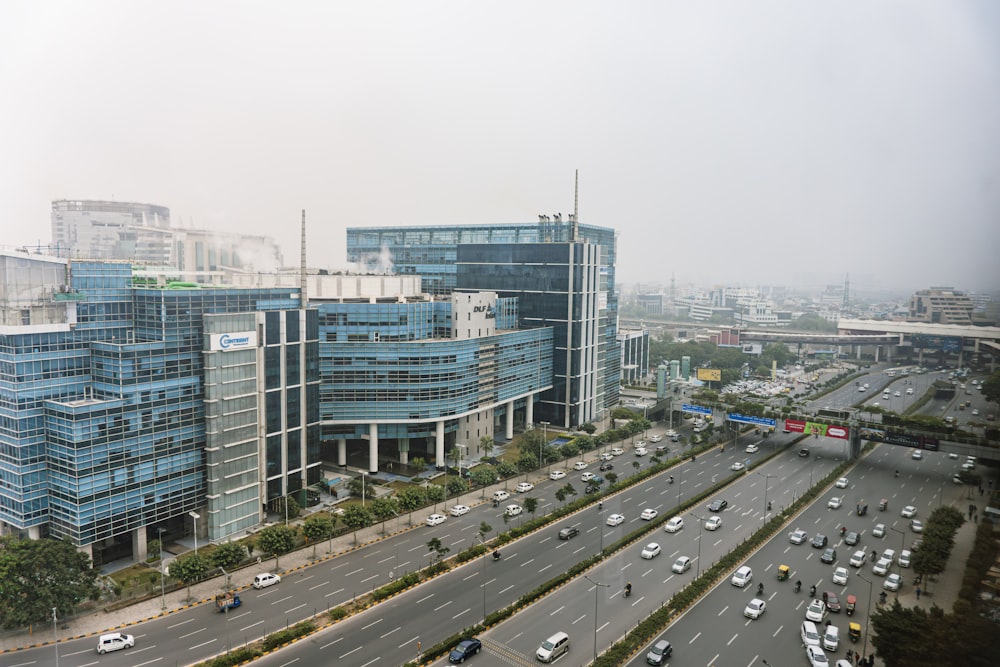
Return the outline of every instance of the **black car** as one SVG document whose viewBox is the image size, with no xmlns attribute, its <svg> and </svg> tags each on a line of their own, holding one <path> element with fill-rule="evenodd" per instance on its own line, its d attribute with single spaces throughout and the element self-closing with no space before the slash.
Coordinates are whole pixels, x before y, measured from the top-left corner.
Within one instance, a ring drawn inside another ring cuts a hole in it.
<svg viewBox="0 0 1000 667">
<path fill-rule="evenodd" d="M 837 559 L 837 555 L 835 549 L 827 547 L 823 552 L 820 559 L 822 563 L 830 564 L 834 563 Z"/>
<path fill-rule="evenodd" d="M 801 457 L 808 457 L 810 454 L 810 450 L 806 448 L 803 448 L 799 450 L 798 455 Z"/>
<path fill-rule="evenodd" d="M 475 638 L 469 638 L 461 641 L 449 654 L 449 661 L 453 663 L 462 663 L 466 658 L 479 653 L 482 647 L 481 641 Z"/>
<path fill-rule="evenodd" d="M 828 544 L 828 540 L 827 536 L 821 534 L 817 534 L 811 541 L 811 545 L 815 548 L 823 548 Z"/>
<path fill-rule="evenodd" d="M 605 471 L 610 470 L 614 468 L 614 465 L 610 462 L 604 462 L 600 465 L 599 470 L 601 471 Z"/>
<path fill-rule="evenodd" d="M 712 512 L 720 512 L 724 510 L 728 505 L 728 501 L 721 499 L 716 499 L 708 506 L 708 510 Z"/>
<path fill-rule="evenodd" d="M 579 530 L 574 527 L 565 527 L 560 530 L 557 537 L 561 540 L 567 540 L 575 536 L 579 535 Z"/>
<path fill-rule="evenodd" d="M 844 541 L 846 545 L 853 546 L 858 544 L 860 538 L 859 533 L 852 531 L 846 534 Z"/>
</svg>

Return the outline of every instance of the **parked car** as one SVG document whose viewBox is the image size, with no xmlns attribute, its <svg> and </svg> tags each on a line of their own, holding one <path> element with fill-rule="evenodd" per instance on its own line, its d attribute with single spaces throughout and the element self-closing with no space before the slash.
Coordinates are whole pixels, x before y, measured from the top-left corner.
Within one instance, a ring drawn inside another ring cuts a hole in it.
<svg viewBox="0 0 1000 667">
<path fill-rule="evenodd" d="M 269 573 L 263 573 L 255 576 L 252 584 L 253 588 L 258 589 L 258 590 L 275 584 L 280 583 L 281 579 L 280 575 Z"/>
<path fill-rule="evenodd" d="M 575 461 L 573 468 L 578 471 L 580 470 L 584 470 L 586 469 L 588 464 L 584 461 L 577 461 L 576 463 Z"/>
<path fill-rule="evenodd" d="M 465 514 L 469 512 L 470 508 L 465 505 L 460 504 L 452 507 L 449 513 L 453 516 L 460 516 Z"/>
<path fill-rule="evenodd" d="M 482 647 L 481 641 L 476 638 L 470 638 L 461 641 L 449 654 L 449 661 L 453 663 L 462 663 L 467 658 L 477 654 L 481 651 Z"/>
</svg>

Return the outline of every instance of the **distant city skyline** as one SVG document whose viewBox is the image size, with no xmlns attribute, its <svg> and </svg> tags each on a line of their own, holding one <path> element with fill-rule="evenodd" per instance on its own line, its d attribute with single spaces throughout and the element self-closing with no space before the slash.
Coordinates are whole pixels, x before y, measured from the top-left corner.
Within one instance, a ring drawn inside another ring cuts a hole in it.
<svg viewBox="0 0 1000 667">
<path fill-rule="evenodd" d="M 13 0 L 0 6 L 1 146 L 0 245 L 48 243 L 50 201 L 65 198 L 147 202 L 170 207 L 175 226 L 275 237 L 288 263 L 297 263 L 300 210 L 307 210 L 309 265 L 346 269 L 346 229 L 351 226 L 492 224 L 535 221 L 540 214 L 580 212 L 580 222 L 617 229 L 620 282 L 670 282 L 813 285 L 842 282 L 847 273 L 859 289 L 913 290 L 937 284 L 984 292 L 1000 285 L 1000 78 L 1000 5 L 990 0 L 812 3 L 784 0 L 702 3 L 507 2 L 500 13 L 492 6 L 450 1 L 257 5 L 221 0 L 199 6 L 199 21 L 171 4 Z M 580 173 L 579 200 L 574 202 L 574 170 Z"/>
</svg>

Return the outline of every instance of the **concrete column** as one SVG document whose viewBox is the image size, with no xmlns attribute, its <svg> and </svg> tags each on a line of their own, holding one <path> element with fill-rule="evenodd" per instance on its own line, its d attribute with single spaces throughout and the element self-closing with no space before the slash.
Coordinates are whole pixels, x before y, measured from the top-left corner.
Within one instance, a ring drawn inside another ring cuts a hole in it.
<svg viewBox="0 0 1000 667">
<path fill-rule="evenodd" d="M 856 346 L 856 359 L 860 360 L 862 356 L 862 347 L 860 344 Z"/>
<path fill-rule="evenodd" d="M 534 424 L 533 411 L 533 395 L 529 395 L 526 399 L 526 426 L 530 426 Z"/>
<path fill-rule="evenodd" d="M 505 439 L 509 441 L 513 439 L 514 419 L 514 401 L 507 402 L 507 409 L 505 419 Z"/>
<path fill-rule="evenodd" d="M 399 459 L 399 463 L 403 465 L 409 464 L 408 463 L 409 441 L 406 439 L 398 439 Z"/>
<path fill-rule="evenodd" d="M 369 449 L 369 462 L 368 471 L 370 474 L 374 474 L 378 472 L 378 424 L 370 424 Z"/>
<path fill-rule="evenodd" d="M 146 527 L 142 526 L 132 531 L 132 545 L 133 559 L 141 562 L 145 560 L 148 554 L 147 549 Z"/>
<path fill-rule="evenodd" d="M 875 349 L 874 362 L 878 363 L 880 359 L 880 354 L 881 346 L 876 344 Z"/>
<path fill-rule="evenodd" d="M 444 450 L 445 444 L 445 424 L 443 420 L 436 422 L 435 462 L 435 466 L 441 467 L 445 465 L 445 454 Z"/>
<path fill-rule="evenodd" d="M 78 551 L 87 555 L 90 560 L 90 563 L 93 564 L 93 545 L 91 544 L 81 546 L 77 547 Z"/>
<path fill-rule="evenodd" d="M 32 526 L 27 528 L 29 539 L 36 540 L 41 539 L 41 534 L 39 526 Z"/>
<path fill-rule="evenodd" d="M 346 438 L 337 438 L 337 466 L 347 466 Z"/>
</svg>

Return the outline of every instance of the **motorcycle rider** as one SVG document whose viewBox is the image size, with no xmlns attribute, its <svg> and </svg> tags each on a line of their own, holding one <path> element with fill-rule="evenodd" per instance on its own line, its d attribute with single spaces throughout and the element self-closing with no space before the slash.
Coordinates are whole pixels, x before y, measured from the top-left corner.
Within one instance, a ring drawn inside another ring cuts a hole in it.
<svg viewBox="0 0 1000 667">
<path fill-rule="evenodd" d="M 816 586 L 814 585 L 812 585 L 810 589 L 810 597 L 814 598 L 816 593 Z"/>
<path fill-rule="evenodd" d="M 632 585 L 631 582 L 627 582 L 624 589 L 625 593 L 625 597 L 629 597 L 631 594 L 632 589 Z"/>
<path fill-rule="evenodd" d="M 795 584 L 795 592 L 798 593 L 801 589 L 802 584 L 801 580 L 797 580 Z"/>
<path fill-rule="evenodd" d="M 671 474 L 668 479 L 668 483 L 671 484 L 674 482 L 674 478 Z"/>
<path fill-rule="evenodd" d="M 498 560 L 501 558 L 501 554 L 499 550 L 500 549 L 495 549 L 493 553 L 493 558 L 494 560 Z"/>
</svg>

